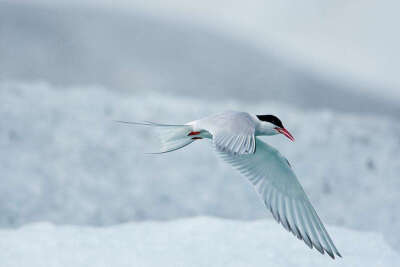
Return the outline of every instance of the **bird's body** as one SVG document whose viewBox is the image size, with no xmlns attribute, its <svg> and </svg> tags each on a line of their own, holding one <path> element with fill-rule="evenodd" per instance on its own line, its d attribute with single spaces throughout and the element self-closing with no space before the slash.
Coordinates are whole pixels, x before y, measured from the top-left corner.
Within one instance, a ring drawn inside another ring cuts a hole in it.
<svg viewBox="0 0 400 267">
<path fill-rule="evenodd" d="M 273 115 L 253 115 L 245 112 L 231 111 L 226 111 L 181 125 L 170 125 L 153 123 L 149 122 L 136 124 L 158 127 L 164 131 L 160 135 L 163 146 L 161 153 L 170 152 L 181 148 L 199 139 L 211 139 L 216 150 L 224 160 L 231 164 L 247 177 L 256 190 L 264 204 L 271 212 L 276 221 L 282 224 L 286 230 L 290 231 L 298 238 L 303 240 L 310 248 L 314 247 L 323 254 L 327 252 L 333 259 L 335 254 L 341 256 L 336 248 L 294 173 L 287 159 L 281 155 L 279 151 L 261 140 L 256 136 L 282 134 L 294 141 L 293 137 L 284 127 L 281 121 Z"/>
</svg>

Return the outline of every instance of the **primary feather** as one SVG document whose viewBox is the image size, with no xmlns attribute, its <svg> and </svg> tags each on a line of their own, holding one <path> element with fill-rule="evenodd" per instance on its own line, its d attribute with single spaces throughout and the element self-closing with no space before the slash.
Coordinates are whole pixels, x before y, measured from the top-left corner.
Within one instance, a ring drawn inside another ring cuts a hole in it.
<svg viewBox="0 0 400 267">
<path fill-rule="evenodd" d="M 256 142 L 257 151 L 252 155 L 233 155 L 222 150 L 216 146 L 217 151 L 221 154 L 222 158 L 235 167 L 243 174 L 245 175 L 254 186 L 264 204 L 271 212 L 276 221 L 284 226 L 285 229 L 291 232 L 300 239 L 302 239 L 310 248 L 314 247 L 323 254 L 325 252 L 333 258 L 335 254 L 341 256 L 334 244 L 309 200 L 287 160 L 274 148 L 262 141 L 256 138 Z"/>
</svg>

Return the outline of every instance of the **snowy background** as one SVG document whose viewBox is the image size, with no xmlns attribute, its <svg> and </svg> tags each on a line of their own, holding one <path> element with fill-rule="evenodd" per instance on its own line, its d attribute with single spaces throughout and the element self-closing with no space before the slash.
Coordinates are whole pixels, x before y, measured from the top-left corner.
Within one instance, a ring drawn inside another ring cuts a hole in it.
<svg viewBox="0 0 400 267">
<path fill-rule="evenodd" d="M 1 258 L 10 258 L 9 266 L 25 266 L 20 257 L 30 255 L 37 265 L 84 266 L 89 254 L 104 255 L 103 266 L 108 254 L 95 245 L 113 239 L 112 248 L 125 251 L 117 267 L 136 261 L 144 266 L 157 265 L 148 255 L 157 252 L 164 253 L 159 262 L 181 262 L 181 266 L 194 266 L 192 260 L 205 258 L 204 242 L 228 243 L 230 247 L 215 246 L 222 256 L 219 266 L 233 264 L 223 260 L 236 251 L 233 244 L 249 244 L 234 262 L 256 266 L 263 263 L 263 255 L 270 261 L 285 257 L 276 263 L 291 267 L 302 256 L 304 266 L 314 263 L 327 266 L 329 258 L 310 251 L 273 221 L 258 199 L 249 183 L 216 156 L 207 141 L 197 142 L 183 150 L 165 155 L 147 155 L 143 152 L 157 151 L 157 144 L 150 130 L 117 124 L 113 120 L 149 120 L 170 123 L 184 123 L 212 113 L 228 109 L 245 110 L 253 113 L 278 115 L 297 140 L 293 144 L 279 136 L 265 138 L 287 156 L 320 216 L 326 224 L 343 256 L 342 266 L 397 266 L 400 243 L 400 179 L 400 115 L 399 36 L 394 33 L 399 22 L 395 10 L 400 5 L 393 1 L 336 1 L 332 3 L 306 1 L 300 5 L 294 1 L 253 1 L 245 6 L 239 1 L 204 1 L 195 6 L 187 1 L 85 1 L 76 1 L 0 1 L 0 244 Z M 140 231 L 157 233 L 136 250 L 128 244 L 143 240 Z M 167 250 L 166 237 L 175 240 L 189 235 L 202 237 L 176 243 Z M 49 249 L 63 250 L 65 254 L 55 254 L 45 263 L 40 255 Z M 174 250 L 192 250 L 194 257 L 167 256 Z M 231 237 L 240 228 L 246 235 Z M 68 237 L 78 234 L 84 237 L 68 241 Z M 198 261 L 198 266 L 209 266 L 203 261 Z M 227 229 L 217 236 L 218 229 Z"/>
</svg>

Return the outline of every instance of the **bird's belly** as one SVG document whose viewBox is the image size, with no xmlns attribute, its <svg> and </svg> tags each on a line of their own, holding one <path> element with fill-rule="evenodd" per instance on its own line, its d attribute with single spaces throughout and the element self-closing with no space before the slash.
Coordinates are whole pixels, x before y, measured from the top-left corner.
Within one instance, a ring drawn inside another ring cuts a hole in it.
<svg viewBox="0 0 400 267">
<path fill-rule="evenodd" d="M 202 130 L 199 136 L 203 138 L 212 139 L 212 135 L 207 131 L 204 130 L 203 132 Z"/>
<path fill-rule="evenodd" d="M 212 138 L 212 135 L 207 131 L 205 126 L 208 126 L 204 124 L 203 121 L 199 120 L 195 120 L 197 121 L 192 121 L 188 123 L 185 124 L 188 125 L 192 126 L 192 131 L 196 133 L 197 133 L 196 136 L 204 138 Z"/>
</svg>

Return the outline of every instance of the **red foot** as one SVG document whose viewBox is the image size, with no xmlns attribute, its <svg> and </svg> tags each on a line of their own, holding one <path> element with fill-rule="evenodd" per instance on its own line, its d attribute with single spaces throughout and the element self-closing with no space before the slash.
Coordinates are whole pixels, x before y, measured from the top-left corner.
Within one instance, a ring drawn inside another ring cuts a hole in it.
<svg viewBox="0 0 400 267">
<path fill-rule="evenodd" d="M 191 132 L 187 135 L 190 136 L 197 135 L 201 133 L 199 132 Z"/>
</svg>

